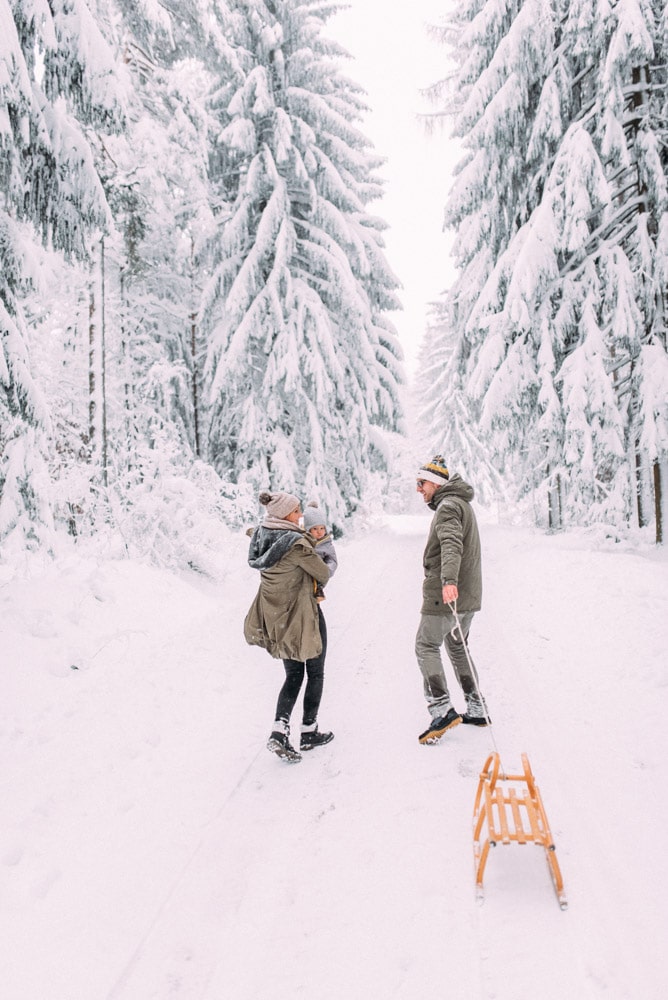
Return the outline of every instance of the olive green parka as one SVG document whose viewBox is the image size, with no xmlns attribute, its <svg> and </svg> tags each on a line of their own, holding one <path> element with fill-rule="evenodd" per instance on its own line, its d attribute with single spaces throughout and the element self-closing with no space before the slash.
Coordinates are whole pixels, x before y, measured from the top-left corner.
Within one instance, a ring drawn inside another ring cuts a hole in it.
<svg viewBox="0 0 668 1000">
<path fill-rule="evenodd" d="M 326 583 L 330 575 L 328 567 L 316 553 L 312 540 L 303 531 L 268 528 L 260 525 L 252 536 L 249 553 L 249 565 L 260 570 L 261 576 L 260 588 L 244 622 L 244 637 L 249 644 L 261 646 L 275 658 L 305 661 L 319 655 L 322 650 L 318 616 L 318 606 L 314 593 L 314 580 L 321 584 Z"/>
<path fill-rule="evenodd" d="M 429 506 L 435 513 L 431 523 L 423 558 L 424 573 L 422 614 L 434 615 L 443 614 L 447 610 L 442 599 L 442 586 L 447 583 L 456 584 L 458 588 L 457 611 L 462 612 L 474 612 L 480 610 L 482 597 L 481 549 L 476 517 L 469 503 L 474 497 L 474 489 L 456 474 L 435 491 Z"/>
</svg>

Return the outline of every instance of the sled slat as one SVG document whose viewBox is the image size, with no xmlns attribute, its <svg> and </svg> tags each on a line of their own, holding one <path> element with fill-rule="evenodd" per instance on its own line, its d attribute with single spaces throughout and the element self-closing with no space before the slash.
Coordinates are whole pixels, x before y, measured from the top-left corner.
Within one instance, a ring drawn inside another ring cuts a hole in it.
<svg viewBox="0 0 668 1000">
<path fill-rule="evenodd" d="M 519 801 L 518 802 L 516 789 L 511 787 L 509 790 L 509 795 L 508 800 L 511 807 L 515 831 L 514 839 L 521 844 L 527 844 L 527 837 L 523 827 Z M 528 839 L 532 839 L 530 835 Z"/>
</svg>

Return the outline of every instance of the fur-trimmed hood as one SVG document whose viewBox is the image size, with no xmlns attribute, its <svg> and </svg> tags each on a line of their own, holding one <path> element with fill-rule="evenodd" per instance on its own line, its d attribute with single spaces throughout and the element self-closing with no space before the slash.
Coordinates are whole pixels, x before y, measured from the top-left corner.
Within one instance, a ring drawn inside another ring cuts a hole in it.
<svg viewBox="0 0 668 1000">
<path fill-rule="evenodd" d="M 248 560 L 250 566 L 260 571 L 268 569 L 277 564 L 295 544 L 298 540 L 307 538 L 305 533 L 298 529 L 280 529 L 270 528 L 260 525 L 253 534 L 250 544 Z"/>
</svg>

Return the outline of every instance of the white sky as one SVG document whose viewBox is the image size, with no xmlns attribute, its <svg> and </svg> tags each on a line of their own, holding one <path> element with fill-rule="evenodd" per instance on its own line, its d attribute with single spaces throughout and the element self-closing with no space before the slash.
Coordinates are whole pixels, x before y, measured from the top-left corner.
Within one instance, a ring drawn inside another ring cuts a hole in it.
<svg viewBox="0 0 668 1000">
<path fill-rule="evenodd" d="M 448 6 L 447 0 L 411 0 L 411 4 L 391 4 L 386 0 L 348 0 L 350 7 L 329 21 L 324 33 L 340 42 L 353 57 L 346 73 L 366 89 L 371 110 L 363 128 L 379 154 L 388 160 L 381 174 L 387 182 L 385 199 L 370 208 L 390 224 L 386 239 L 388 261 L 404 287 L 401 296 L 405 312 L 393 316 L 405 353 L 409 375 L 414 372 L 418 349 L 423 336 L 428 303 L 449 285 L 454 275 L 449 253 L 450 236 L 442 231 L 443 212 L 449 186 L 448 165 L 458 158 L 446 134 L 427 136 L 416 115 L 430 109 L 419 91 L 444 75 L 445 49 L 427 37 L 426 23 L 436 21 Z"/>
</svg>

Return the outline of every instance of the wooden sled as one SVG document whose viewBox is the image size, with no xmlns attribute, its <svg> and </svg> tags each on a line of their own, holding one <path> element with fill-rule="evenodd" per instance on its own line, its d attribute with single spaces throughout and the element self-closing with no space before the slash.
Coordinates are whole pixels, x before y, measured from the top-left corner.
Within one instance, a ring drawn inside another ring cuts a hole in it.
<svg viewBox="0 0 668 1000">
<path fill-rule="evenodd" d="M 521 844 L 533 843 L 545 849 L 547 862 L 561 910 L 568 908 L 555 848 L 539 790 L 537 786 L 526 753 L 521 754 L 523 774 L 506 774 L 501 770 L 499 754 L 494 751 L 487 759 L 481 773 L 474 807 L 473 824 L 476 894 L 479 901 L 483 899 L 483 878 L 490 848 L 502 844 L 516 843 Z"/>
</svg>

